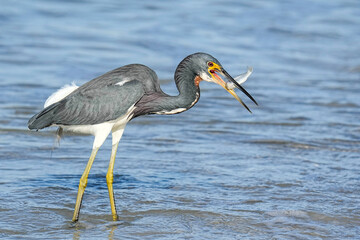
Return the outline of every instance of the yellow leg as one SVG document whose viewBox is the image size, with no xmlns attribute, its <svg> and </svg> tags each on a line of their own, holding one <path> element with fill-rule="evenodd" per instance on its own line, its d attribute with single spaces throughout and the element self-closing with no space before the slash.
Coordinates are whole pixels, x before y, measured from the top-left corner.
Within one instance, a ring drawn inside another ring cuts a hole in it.
<svg viewBox="0 0 360 240">
<path fill-rule="evenodd" d="M 87 185 L 88 177 L 90 170 L 94 160 L 99 148 L 94 148 L 92 151 L 92 152 L 86 167 L 80 180 L 77 198 L 76 201 L 75 208 L 72 220 L 74 222 L 78 221 L 81 205 L 84 192 Z"/>
<path fill-rule="evenodd" d="M 118 216 L 117 214 L 114 196 L 113 187 L 113 172 L 116 155 L 119 142 L 116 143 L 112 145 L 112 151 L 109 166 L 108 171 L 106 177 L 109 194 L 111 208 L 113 219 L 114 221 L 118 220 Z"/>
</svg>

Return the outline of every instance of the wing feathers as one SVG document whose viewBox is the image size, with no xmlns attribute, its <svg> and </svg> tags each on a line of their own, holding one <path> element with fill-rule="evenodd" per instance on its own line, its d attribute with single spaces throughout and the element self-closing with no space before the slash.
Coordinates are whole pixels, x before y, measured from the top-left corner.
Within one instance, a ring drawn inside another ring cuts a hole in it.
<svg viewBox="0 0 360 240">
<path fill-rule="evenodd" d="M 74 92 L 66 97 L 64 99 L 49 106 L 42 111 L 31 118 L 28 123 L 28 127 L 31 129 L 41 129 L 54 124 L 61 125 L 79 125 L 96 124 L 117 119 L 126 113 L 127 113 L 128 109 L 140 100 L 144 93 L 143 85 L 138 80 L 133 80 L 121 86 L 117 85 L 109 85 L 98 88 L 95 87 L 83 89 L 79 88 Z"/>
</svg>

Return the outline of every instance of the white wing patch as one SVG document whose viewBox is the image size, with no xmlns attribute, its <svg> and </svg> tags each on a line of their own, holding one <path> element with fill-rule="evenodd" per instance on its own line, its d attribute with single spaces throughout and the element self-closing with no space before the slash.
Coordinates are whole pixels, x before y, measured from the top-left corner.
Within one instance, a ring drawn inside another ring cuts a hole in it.
<svg viewBox="0 0 360 240">
<path fill-rule="evenodd" d="M 80 86 L 75 85 L 75 83 L 70 84 L 72 85 L 66 85 L 49 96 L 44 105 L 44 109 L 52 104 L 57 102 L 61 100 L 77 89 Z"/>
<path fill-rule="evenodd" d="M 114 85 L 122 86 L 126 83 L 131 81 L 133 80 L 129 78 L 125 78 L 123 79 L 119 82 Z"/>
</svg>

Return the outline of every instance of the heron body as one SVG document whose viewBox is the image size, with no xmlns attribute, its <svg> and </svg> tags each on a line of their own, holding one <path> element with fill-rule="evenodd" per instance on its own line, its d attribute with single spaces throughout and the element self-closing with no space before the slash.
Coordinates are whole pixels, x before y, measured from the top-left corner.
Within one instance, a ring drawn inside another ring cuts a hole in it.
<svg viewBox="0 0 360 240">
<path fill-rule="evenodd" d="M 158 78 L 155 72 L 146 66 L 139 64 L 131 64 L 113 70 L 86 83 L 80 87 L 72 86 L 61 89 L 49 97 L 45 104 L 45 108 L 30 119 L 28 123 L 29 129 L 41 129 L 51 126 L 56 126 L 67 131 L 95 135 L 91 156 L 81 178 L 73 218 L 73 222 L 78 220 L 83 194 L 86 187 L 89 172 L 97 152 L 109 134 L 112 133 L 112 151 L 108 171 L 106 176 L 113 219 L 117 220 L 117 215 L 112 185 L 113 181 L 113 170 L 117 148 L 125 127 L 130 120 L 136 117 L 149 114 L 176 114 L 187 110 L 194 106 L 200 97 L 199 82 L 204 81 L 215 82 L 223 87 L 250 111 L 240 98 L 236 94 L 233 88 L 237 87 L 247 95 L 253 102 L 257 104 L 255 100 L 224 70 L 218 60 L 206 53 L 195 53 L 182 60 L 176 69 L 174 78 L 179 94 L 175 96 L 169 96 L 161 90 Z M 228 88 L 226 83 L 219 74 L 224 75 L 234 87 Z"/>
</svg>

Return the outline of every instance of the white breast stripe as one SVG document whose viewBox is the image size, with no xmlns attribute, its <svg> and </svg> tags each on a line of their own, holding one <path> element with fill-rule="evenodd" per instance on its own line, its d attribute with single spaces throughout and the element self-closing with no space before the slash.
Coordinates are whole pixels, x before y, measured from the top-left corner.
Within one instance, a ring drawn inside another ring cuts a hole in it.
<svg viewBox="0 0 360 240">
<path fill-rule="evenodd" d="M 191 103 L 191 107 L 198 101 L 199 97 L 199 93 L 197 91 L 196 93 L 196 99 Z"/>
<path fill-rule="evenodd" d="M 174 109 L 170 111 L 164 111 L 156 112 L 156 114 L 165 114 L 163 115 L 170 114 L 174 114 L 182 112 L 186 110 L 186 108 L 177 108 L 179 109 Z"/>
</svg>

